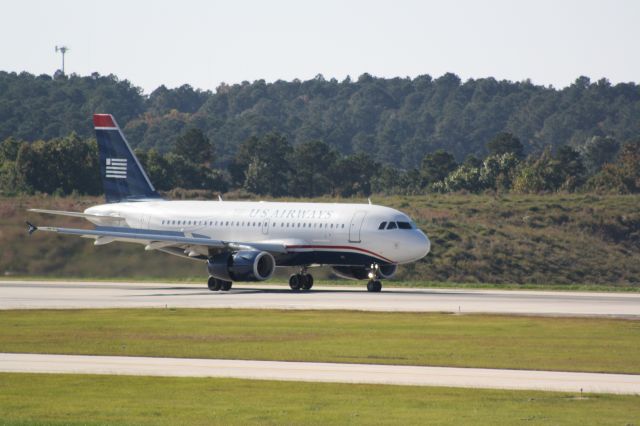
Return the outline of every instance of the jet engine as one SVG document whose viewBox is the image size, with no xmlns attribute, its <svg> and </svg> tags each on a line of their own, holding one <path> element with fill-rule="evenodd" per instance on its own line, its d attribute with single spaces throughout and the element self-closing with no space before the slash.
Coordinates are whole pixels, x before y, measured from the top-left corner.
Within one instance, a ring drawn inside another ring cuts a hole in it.
<svg viewBox="0 0 640 426">
<path fill-rule="evenodd" d="M 354 279 L 358 280 L 369 279 L 369 273 L 372 272 L 371 268 L 356 266 L 334 266 L 332 269 L 334 273 L 340 277 L 348 279 Z M 397 269 L 397 265 L 391 264 L 378 266 L 378 274 L 380 278 L 388 279 L 395 275 Z"/>
<path fill-rule="evenodd" d="M 207 265 L 208 271 L 210 275 L 216 278 L 228 281 L 261 281 L 269 279 L 272 275 L 275 269 L 276 264 L 275 260 L 271 254 L 265 251 L 245 250 L 240 251 L 223 253 L 215 255 L 208 260 Z"/>
<path fill-rule="evenodd" d="M 397 270 L 397 265 L 393 264 L 386 264 L 388 265 L 383 265 L 379 267 L 379 274 L 381 278 L 388 279 L 392 278 L 395 274 Z"/>
</svg>

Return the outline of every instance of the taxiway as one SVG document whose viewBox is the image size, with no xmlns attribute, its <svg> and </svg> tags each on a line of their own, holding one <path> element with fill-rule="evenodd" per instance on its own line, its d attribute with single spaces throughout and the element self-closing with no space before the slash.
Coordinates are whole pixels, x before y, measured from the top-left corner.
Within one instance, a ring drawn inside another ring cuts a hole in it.
<svg viewBox="0 0 640 426">
<path fill-rule="evenodd" d="M 249 379 L 321 382 L 381 384 L 419 386 L 440 386 L 474 388 L 519 389 L 574 392 L 633 394 L 640 394 L 640 375 L 542 371 L 465 368 L 401 366 L 389 365 L 321 363 L 237 360 L 170 358 L 98 356 L 24 354 L 0 353 L 0 372 L 130 375 L 188 377 L 219 377 Z"/>
</svg>

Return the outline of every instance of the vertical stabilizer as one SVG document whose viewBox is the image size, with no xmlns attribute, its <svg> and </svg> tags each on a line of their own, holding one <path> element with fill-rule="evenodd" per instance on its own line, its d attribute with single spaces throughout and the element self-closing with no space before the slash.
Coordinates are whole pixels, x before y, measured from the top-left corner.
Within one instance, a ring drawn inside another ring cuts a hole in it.
<svg viewBox="0 0 640 426">
<path fill-rule="evenodd" d="M 112 115 L 108 114 L 94 114 L 93 119 L 99 150 L 100 171 L 105 193 L 106 201 L 110 203 L 129 201 L 138 201 L 152 199 L 161 199 L 156 191 L 128 143 Z"/>
</svg>

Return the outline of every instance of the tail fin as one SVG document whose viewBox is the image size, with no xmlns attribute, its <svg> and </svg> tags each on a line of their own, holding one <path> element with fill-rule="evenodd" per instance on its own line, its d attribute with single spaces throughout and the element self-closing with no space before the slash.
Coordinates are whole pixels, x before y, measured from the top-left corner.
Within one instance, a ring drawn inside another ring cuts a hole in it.
<svg viewBox="0 0 640 426">
<path fill-rule="evenodd" d="M 93 119 L 99 149 L 100 169 L 105 193 L 106 201 L 110 203 L 151 199 L 161 199 L 159 196 L 129 145 L 112 115 L 108 114 L 94 114 Z"/>
</svg>

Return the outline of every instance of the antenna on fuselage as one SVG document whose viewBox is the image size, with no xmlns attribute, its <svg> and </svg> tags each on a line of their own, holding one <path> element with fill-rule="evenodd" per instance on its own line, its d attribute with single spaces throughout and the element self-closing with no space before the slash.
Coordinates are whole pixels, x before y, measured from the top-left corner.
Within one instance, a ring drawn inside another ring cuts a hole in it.
<svg viewBox="0 0 640 426">
<path fill-rule="evenodd" d="M 218 201 L 222 202 L 223 200 L 220 194 L 218 196 Z"/>
<path fill-rule="evenodd" d="M 370 198 L 367 198 L 369 206 L 370 205 L 372 204 L 372 203 Z"/>
</svg>

